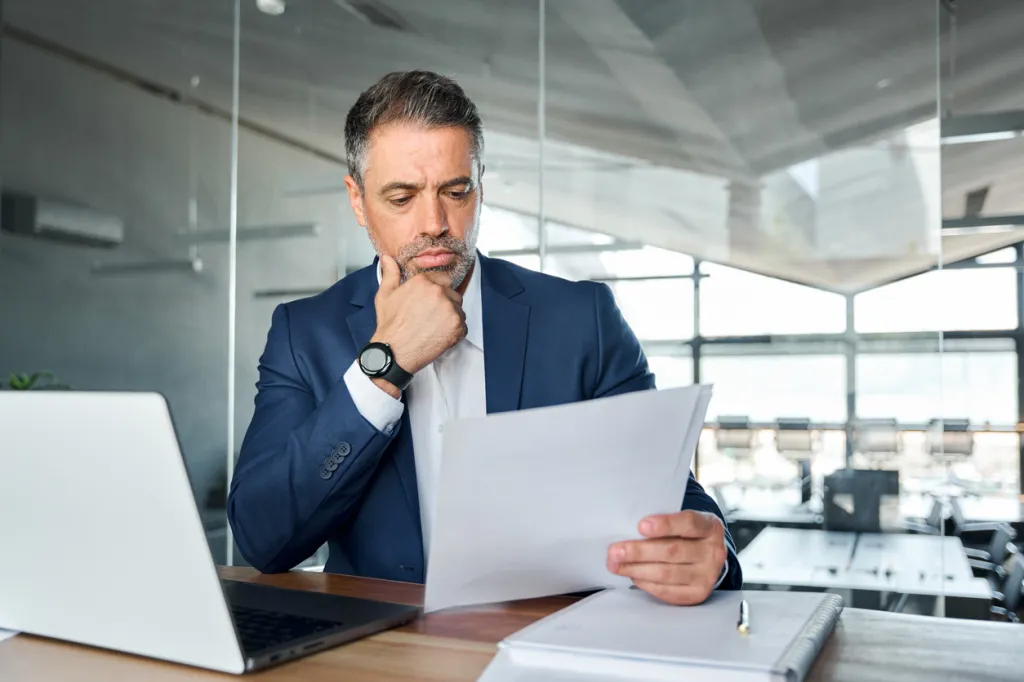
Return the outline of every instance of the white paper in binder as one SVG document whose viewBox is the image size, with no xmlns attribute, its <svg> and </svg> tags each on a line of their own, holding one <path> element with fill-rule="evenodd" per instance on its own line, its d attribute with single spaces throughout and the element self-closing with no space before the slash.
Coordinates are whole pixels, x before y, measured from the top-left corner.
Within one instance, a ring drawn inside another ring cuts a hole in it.
<svg viewBox="0 0 1024 682">
<path fill-rule="evenodd" d="M 690 607 L 670 606 L 637 589 L 611 589 L 591 596 L 517 632 L 499 643 L 499 651 L 478 682 L 606 682 L 630 680 L 637 682 L 802 682 L 841 616 L 843 601 L 838 595 L 822 593 L 747 591 L 714 593 L 704 604 Z M 740 601 L 746 599 L 749 608 L 750 632 L 744 636 L 737 629 Z"/>
</svg>

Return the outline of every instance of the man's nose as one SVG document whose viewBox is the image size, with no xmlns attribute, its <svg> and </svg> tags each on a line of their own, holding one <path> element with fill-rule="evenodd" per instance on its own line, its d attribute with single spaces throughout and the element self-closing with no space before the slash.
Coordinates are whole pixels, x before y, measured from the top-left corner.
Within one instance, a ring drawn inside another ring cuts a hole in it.
<svg viewBox="0 0 1024 682">
<path fill-rule="evenodd" d="M 423 233 L 433 236 L 440 236 L 444 234 L 448 231 L 447 216 L 442 202 L 438 196 L 429 201 L 424 202 L 425 210 L 422 219 L 421 229 Z"/>
</svg>

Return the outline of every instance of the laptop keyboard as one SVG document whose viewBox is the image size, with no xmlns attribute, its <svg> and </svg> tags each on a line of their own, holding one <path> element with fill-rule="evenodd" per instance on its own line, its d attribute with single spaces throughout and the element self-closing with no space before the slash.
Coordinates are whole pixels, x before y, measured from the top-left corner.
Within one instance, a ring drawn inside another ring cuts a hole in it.
<svg viewBox="0 0 1024 682">
<path fill-rule="evenodd" d="M 232 611 L 236 627 L 239 633 L 243 650 L 247 653 L 253 653 L 285 643 L 336 628 L 343 624 L 339 622 L 293 615 L 232 605 Z"/>
</svg>

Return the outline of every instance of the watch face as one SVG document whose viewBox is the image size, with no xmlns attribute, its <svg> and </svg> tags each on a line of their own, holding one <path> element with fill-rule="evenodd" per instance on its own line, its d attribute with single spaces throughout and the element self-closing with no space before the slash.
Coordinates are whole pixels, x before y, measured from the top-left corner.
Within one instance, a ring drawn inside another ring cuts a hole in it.
<svg viewBox="0 0 1024 682">
<path fill-rule="evenodd" d="M 360 362 L 366 372 L 375 374 L 384 371 L 388 365 L 389 361 L 389 356 L 383 349 L 376 347 L 369 347 L 363 351 L 360 357 Z"/>
</svg>

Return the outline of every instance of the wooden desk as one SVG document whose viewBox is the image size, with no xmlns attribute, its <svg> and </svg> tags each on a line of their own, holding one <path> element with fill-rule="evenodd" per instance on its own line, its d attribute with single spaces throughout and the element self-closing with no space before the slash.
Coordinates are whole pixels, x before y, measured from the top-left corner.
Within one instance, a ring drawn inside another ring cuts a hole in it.
<svg viewBox="0 0 1024 682">
<path fill-rule="evenodd" d="M 885 679 L 895 682 L 986 681 L 1021 679 L 1024 626 L 985 622 L 959 621 L 846 609 L 839 626 L 815 664 L 810 679 L 814 682 L 872 682 Z M 551 598 L 500 605 L 458 609 L 431 614 L 399 630 L 390 631 L 256 674 L 253 679 L 273 681 L 409 682 L 415 680 L 474 681 L 489 662 L 500 639 L 571 602 L 570 598 Z M 206 671 L 21 635 L 0 644 L 0 681 L 9 682 L 124 680 L 170 682 L 239 679 Z M 420 604 L 423 596 L 421 586 L 303 572 L 261 577 L 250 569 L 222 568 L 222 576 L 284 587 Z"/>
</svg>

